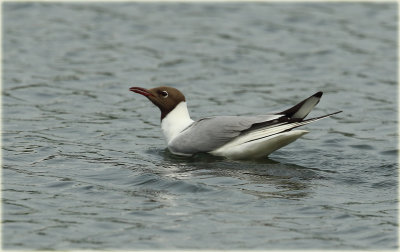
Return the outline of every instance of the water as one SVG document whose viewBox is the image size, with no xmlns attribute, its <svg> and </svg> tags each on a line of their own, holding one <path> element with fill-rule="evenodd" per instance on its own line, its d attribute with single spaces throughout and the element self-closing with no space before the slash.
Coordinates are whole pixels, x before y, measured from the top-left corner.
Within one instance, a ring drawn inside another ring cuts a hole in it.
<svg viewBox="0 0 400 252">
<path fill-rule="evenodd" d="M 69 3 L 3 3 L 3 132 L 2 143 L 3 165 L 3 221 L 3 249 L 329 249 L 393 249 L 398 247 L 397 98 L 397 3 Z M 196 119 L 212 115 L 240 115 L 261 114 L 286 108 L 320 90 L 326 94 L 310 116 L 316 116 L 340 110 L 345 112 L 304 127 L 311 133 L 260 161 L 233 161 L 204 154 L 190 158 L 176 157 L 167 151 L 159 126 L 159 112 L 146 98 L 128 91 L 131 86 L 153 87 L 170 84 L 186 93 L 191 116 Z"/>
</svg>

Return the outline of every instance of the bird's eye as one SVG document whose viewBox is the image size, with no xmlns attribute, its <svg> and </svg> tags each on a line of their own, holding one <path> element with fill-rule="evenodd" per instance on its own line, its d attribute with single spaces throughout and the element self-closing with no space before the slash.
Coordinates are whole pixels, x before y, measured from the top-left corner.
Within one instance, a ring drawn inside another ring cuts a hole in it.
<svg viewBox="0 0 400 252">
<path fill-rule="evenodd" d="M 161 94 L 164 98 L 167 98 L 168 96 L 168 92 L 166 91 L 162 91 Z"/>
</svg>

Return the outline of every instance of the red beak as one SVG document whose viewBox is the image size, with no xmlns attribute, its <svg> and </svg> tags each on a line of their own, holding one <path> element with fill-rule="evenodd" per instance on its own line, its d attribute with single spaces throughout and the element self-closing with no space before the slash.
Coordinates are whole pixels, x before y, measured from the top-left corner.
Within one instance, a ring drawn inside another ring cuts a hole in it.
<svg viewBox="0 0 400 252">
<path fill-rule="evenodd" d="M 147 97 L 150 96 L 154 96 L 153 94 L 149 92 L 150 91 L 144 88 L 138 87 L 132 87 L 131 86 L 130 91 L 143 95 Z"/>
</svg>

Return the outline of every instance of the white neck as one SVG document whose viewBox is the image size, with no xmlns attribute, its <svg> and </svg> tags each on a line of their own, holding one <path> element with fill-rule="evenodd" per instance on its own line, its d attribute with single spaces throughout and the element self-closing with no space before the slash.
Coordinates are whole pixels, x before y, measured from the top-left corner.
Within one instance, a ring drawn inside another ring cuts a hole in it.
<svg viewBox="0 0 400 252">
<path fill-rule="evenodd" d="M 174 138 L 183 130 L 187 127 L 192 123 L 194 122 L 190 117 L 187 107 L 187 105 L 185 101 L 181 102 L 170 112 L 162 119 L 161 126 L 164 136 L 168 144 L 173 138 Z"/>
</svg>

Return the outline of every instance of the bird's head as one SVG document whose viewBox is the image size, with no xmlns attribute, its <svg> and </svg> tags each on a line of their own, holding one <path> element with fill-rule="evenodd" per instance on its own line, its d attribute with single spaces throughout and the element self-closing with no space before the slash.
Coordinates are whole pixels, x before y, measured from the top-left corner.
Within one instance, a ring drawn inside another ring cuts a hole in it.
<svg viewBox="0 0 400 252">
<path fill-rule="evenodd" d="M 185 102 L 185 96 L 178 90 L 174 88 L 165 86 L 153 88 L 151 89 L 147 89 L 139 87 L 130 87 L 130 91 L 140 94 L 147 97 L 150 101 L 160 109 L 161 113 L 161 120 L 181 102 Z"/>
</svg>

